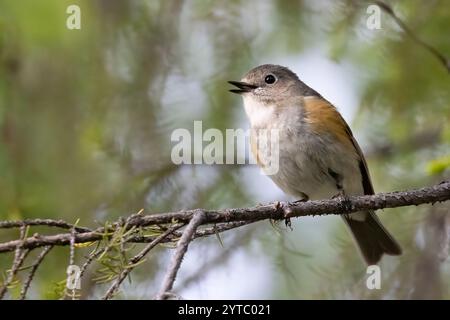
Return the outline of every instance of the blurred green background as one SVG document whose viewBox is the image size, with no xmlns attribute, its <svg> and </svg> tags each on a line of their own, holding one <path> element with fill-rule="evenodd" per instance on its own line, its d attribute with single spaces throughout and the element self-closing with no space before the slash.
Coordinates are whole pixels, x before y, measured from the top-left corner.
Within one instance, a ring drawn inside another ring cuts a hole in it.
<svg viewBox="0 0 450 320">
<path fill-rule="evenodd" d="M 450 77 L 443 65 L 433 56 L 406 36 L 387 13 L 381 13 L 381 29 L 369 30 L 366 25 L 369 1 L 239 1 L 218 1 L 2 0 L 0 4 L 0 220 L 35 218 L 53 218 L 92 227 L 144 209 L 146 213 L 203 207 L 212 209 L 253 205 L 262 202 L 287 199 L 277 187 L 254 166 L 198 165 L 175 166 L 171 161 L 171 132 L 178 127 L 193 130 L 193 120 L 203 120 L 203 128 L 248 128 L 240 97 L 228 93 L 227 80 L 238 80 L 249 69 L 263 63 L 276 63 L 288 66 L 303 80 L 336 105 L 350 124 L 366 155 L 376 191 L 391 191 L 431 185 L 449 177 L 450 155 Z M 366 269 L 340 219 L 334 216 L 294 219 L 292 232 L 281 224 L 275 228 L 267 221 L 231 231 L 223 235 L 223 246 L 213 237 L 196 240 L 190 248 L 174 290 L 185 298 L 242 298 L 331 299 L 376 298 L 396 299 L 423 298 L 450 299 L 450 218 L 448 204 L 384 210 L 378 214 L 405 249 L 401 258 L 385 257 L 382 262 L 382 290 L 368 290 L 365 285 Z M 416 34 L 448 57 L 450 53 L 450 3 L 446 1 L 399 0 L 390 2 L 397 13 Z M 125 284 L 118 298 L 153 298 L 172 252 L 167 248 L 159 248 L 133 273 L 131 281 Z M 53 250 L 38 272 L 30 293 L 32 298 L 57 298 L 56 283 L 64 279 L 69 257 L 68 247 Z M 109 284 L 94 285 L 97 265 L 93 264 L 83 282 L 82 298 L 99 298 Z M 67 7 L 76 3 L 81 9 L 81 30 L 66 29 Z M 0 269 L 4 274 L 11 264 L 12 254 L 1 254 Z M 0 230 L 0 241 L 17 238 L 17 231 Z M 83 263 L 87 248 L 76 250 L 76 262 Z M 13 298 L 18 290 L 13 288 L 11 292 Z"/>
</svg>

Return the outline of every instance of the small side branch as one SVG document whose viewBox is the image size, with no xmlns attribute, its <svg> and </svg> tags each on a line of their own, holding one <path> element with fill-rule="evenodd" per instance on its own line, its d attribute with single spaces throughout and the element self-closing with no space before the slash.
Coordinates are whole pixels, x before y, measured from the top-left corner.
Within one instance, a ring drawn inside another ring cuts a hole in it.
<svg viewBox="0 0 450 320">
<path fill-rule="evenodd" d="M 10 270 L 7 278 L 4 283 L 0 288 L 0 300 L 4 298 L 9 286 L 12 284 L 17 273 L 21 267 L 27 256 L 30 251 L 29 249 L 23 249 L 23 243 L 27 233 L 27 227 L 23 224 L 20 229 L 20 239 L 16 246 L 15 255 L 14 253 L 14 258 L 11 270 Z"/>
<path fill-rule="evenodd" d="M 168 270 L 165 276 L 161 287 L 159 292 L 156 297 L 157 300 L 161 300 L 165 299 L 166 295 L 169 294 L 173 287 L 178 271 L 180 267 L 185 254 L 189 245 L 192 240 L 197 228 L 200 226 L 205 218 L 205 213 L 202 211 L 197 211 L 192 217 L 188 225 L 184 231 L 177 245 L 176 251 L 173 256 Z"/>
<path fill-rule="evenodd" d="M 50 251 L 53 247 L 54 246 L 46 246 L 41 252 L 32 266 L 28 276 L 22 288 L 20 295 L 20 300 L 24 300 L 25 298 L 31 283 L 38 268 L 44 259 L 45 257 Z"/>
<path fill-rule="evenodd" d="M 378 5 L 384 11 L 392 17 L 397 24 L 415 43 L 424 48 L 432 54 L 446 69 L 450 74 L 450 60 L 440 52 L 436 48 L 422 40 L 400 19 L 389 4 L 383 1 L 379 0 L 375 0 L 374 3 Z"/>
<path fill-rule="evenodd" d="M 103 300 L 107 300 L 112 298 L 120 286 L 123 281 L 129 274 L 142 260 L 149 252 L 151 250 L 157 245 L 163 241 L 168 236 L 178 229 L 184 225 L 182 224 L 178 224 L 173 226 L 157 237 L 151 242 L 147 245 L 146 245 L 144 249 L 131 259 L 123 271 L 119 275 L 118 277 L 102 298 Z"/>
</svg>

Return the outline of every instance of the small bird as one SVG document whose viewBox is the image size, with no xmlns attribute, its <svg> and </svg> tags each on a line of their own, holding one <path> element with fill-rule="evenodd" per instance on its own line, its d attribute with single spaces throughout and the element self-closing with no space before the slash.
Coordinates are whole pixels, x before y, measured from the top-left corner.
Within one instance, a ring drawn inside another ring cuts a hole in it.
<svg viewBox="0 0 450 320">
<path fill-rule="evenodd" d="M 269 176 L 284 192 L 295 197 L 300 201 L 314 200 L 339 197 L 344 200 L 347 196 L 375 194 L 364 156 L 348 125 L 334 106 L 313 89 L 300 80 L 296 74 L 287 68 L 277 65 L 265 64 L 252 69 L 239 81 L 228 81 L 237 88 L 229 91 L 242 95 L 246 113 L 251 125 L 252 131 L 260 129 L 277 129 L 279 137 L 279 167 L 277 172 Z M 384 227 L 373 211 L 362 211 L 342 216 L 353 236 L 367 265 L 378 264 L 383 254 L 400 255 L 402 251 L 400 246 Z M 253 155 L 263 170 L 270 160 L 264 147 L 259 145 L 257 136 L 252 135 L 251 148 Z"/>
</svg>

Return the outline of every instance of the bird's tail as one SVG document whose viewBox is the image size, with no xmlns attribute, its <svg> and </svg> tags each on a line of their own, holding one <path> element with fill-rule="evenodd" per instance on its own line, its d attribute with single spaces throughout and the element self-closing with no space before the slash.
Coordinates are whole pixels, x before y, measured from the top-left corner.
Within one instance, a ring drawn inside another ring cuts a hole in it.
<svg viewBox="0 0 450 320">
<path fill-rule="evenodd" d="M 400 245 L 396 241 L 383 226 L 374 212 L 367 212 L 365 219 L 362 221 L 357 219 L 353 219 L 348 216 L 343 216 L 345 221 L 349 227 L 364 258 L 368 265 L 372 265 L 378 263 L 383 254 L 394 255 L 400 255 L 402 252 Z"/>
</svg>

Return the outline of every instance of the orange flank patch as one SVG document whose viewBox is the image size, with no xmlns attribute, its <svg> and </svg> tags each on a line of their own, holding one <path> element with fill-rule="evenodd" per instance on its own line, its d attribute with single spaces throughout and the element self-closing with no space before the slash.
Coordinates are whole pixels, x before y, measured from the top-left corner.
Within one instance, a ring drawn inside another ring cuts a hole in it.
<svg viewBox="0 0 450 320">
<path fill-rule="evenodd" d="M 310 124 L 312 130 L 318 134 L 327 133 L 332 134 L 344 145 L 353 151 L 354 147 L 352 140 L 353 139 L 351 131 L 345 121 L 333 105 L 332 105 L 327 101 L 321 98 L 315 97 L 308 97 L 303 99 L 305 111 L 305 121 Z"/>
</svg>

